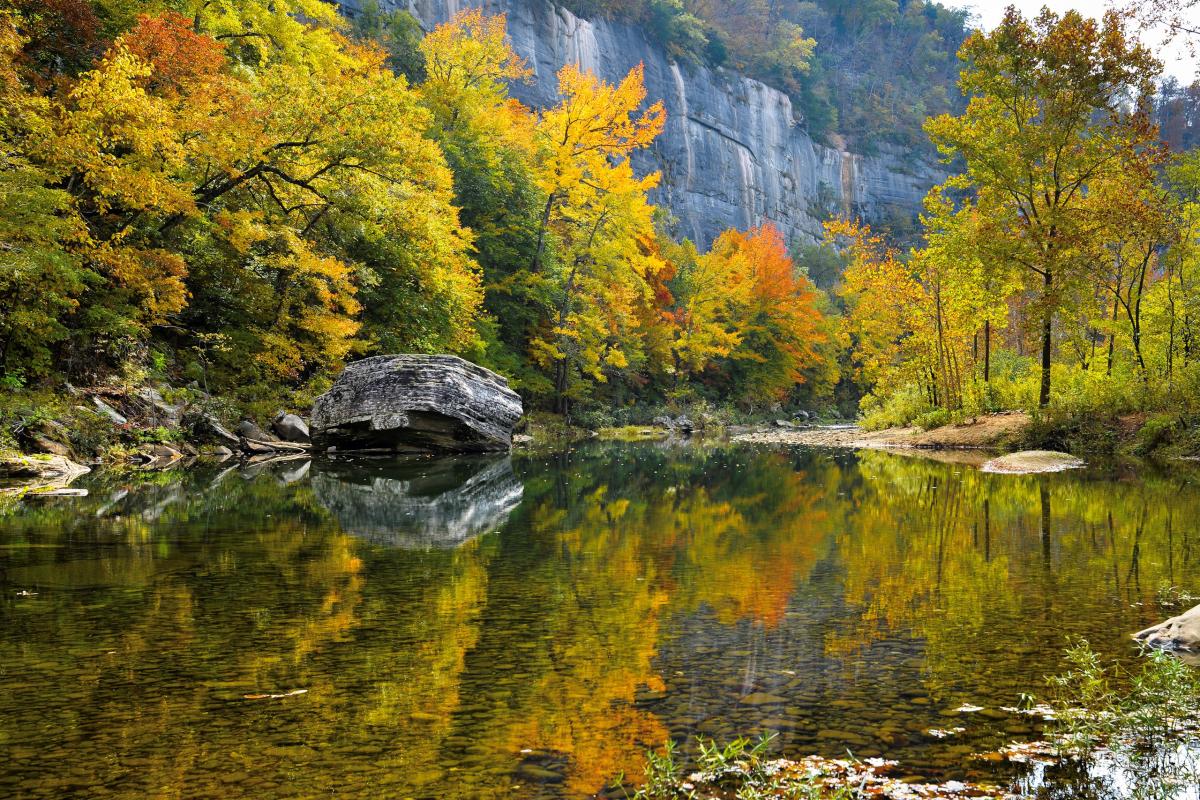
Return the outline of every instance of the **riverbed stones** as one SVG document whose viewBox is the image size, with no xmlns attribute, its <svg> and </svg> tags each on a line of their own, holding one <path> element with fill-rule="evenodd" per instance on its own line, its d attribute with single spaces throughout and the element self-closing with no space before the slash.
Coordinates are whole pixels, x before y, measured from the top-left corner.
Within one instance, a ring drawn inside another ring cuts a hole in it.
<svg viewBox="0 0 1200 800">
<path fill-rule="evenodd" d="M 1083 467 L 1087 465 L 1079 458 L 1063 452 L 1034 450 L 1017 452 L 989 460 L 982 465 L 981 470 L 985 472 L 1007 474 L 1030 474 L 1056 472 Z"/>
<path fill-rule="evenodd" d="M 1179 650 L 1193 652 L 1200 652 L 1200 606 L 1197 606 L 1182 614 L 1134 634 L 1133 638 L 1151 647 L 1167 650 Z"/>
<path fill-rule="evenodd" d="M 504 377 L 455 356 L 391 355 L 364 359 L 350 364 L 337 379 L 330 391 L 315 400 L 310 429 L 314 444 L 321 449 L 336 447 L 338 451 L 383 450 L 402 452 L 478 452 L 511 450 L 513 429 L 523 413 L 521 398 L 509 388 Z"/>
</svg>

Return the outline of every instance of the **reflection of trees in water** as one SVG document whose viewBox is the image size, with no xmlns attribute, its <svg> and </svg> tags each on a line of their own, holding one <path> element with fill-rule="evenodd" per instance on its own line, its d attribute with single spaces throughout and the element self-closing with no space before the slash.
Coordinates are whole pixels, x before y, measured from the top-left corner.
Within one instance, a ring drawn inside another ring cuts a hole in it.
<svg viewBox="0 0 1200 800">
<path fill-rule="evenodd" d="M 523 487 L 514 474 L 509 456 L 460 458 L 411 458 L 319 464 L 311 479 L 317 500 L 332 513 L 346 532 L 374 543 L 410 549 L 458 546 L 463 542 L 500 527 L 522 500 Z"/>
<path fill-rule="evenodd" d="M 624 448 L 614 453 L 603 446 L 556 456 L 549 472 L 528 461 L 517 465 L 526 477 L 526 498 L 496 559 L 489 564 L 488 604 L 482 616 L 480 639 L 466 660 L 455 729 L 445 742 L 446 759 L 471 763 L 499 784 L 505 776 L 524 785 L 510 796 L 531 797 L 530 778 L 554 769 L 561 778 L 561 796 L 574 797 L 594 793 L 617 773 L 640 774 L 643 749 L 660 745 L 669 732 L 663 720 L 637 700 L 666 688 L 655 663 L 667 628 L 703 607 L 727 624 L 750 619 L 759 628 L 779 625 L 789 596 L 820 553 L 827 517 L 812 510 L 812 500 L 822 489 L 779 457 L 769 457 L 772 466 L 762 468 L 760 456 L 731 451 L 672 453 L 654 447 Z M 439 797 L 476 797 L 479 787 L 451 775 L 428 793 Z"/>
<path fill-rule="evenodd" d="M 861 453 L 860 469 L 865 479 L 855 497 L 853 517 L 838 538 L 838 552 L 847 572 L 843 583 L 846 600 L 859 610 L 855 626 L 826 638 L 829 653 L 847 655 L 879 639 L 910 632 L 927 640 L 927 665 L 934 677 L 950 684 L 972 671 L 1025 675 L 1030 670 L 1015 662 L 1035 660 L 1053 673 L 1067 633 L 1083 634 L 1107 649 L 1120 648 L 1125 636 L 1154 614 L 1156 592 L 1165 585 L 1196 584 L 1192 572 L 1195 562 L 1187 535 L 1178 534 L 1178 520 L 1200 518 L 1200 498 L 1195 491 L 1180 491 L 1184 480 L 1148 475 L 1138 482 L 1099 480 L 1075 475 L 1025 476 L 992 475 L 930 462 L 896 459 L 881 453 Z"/>
<path fill-rule="evenodd" d="M 212 490 L 213 472 L 93 482 L 93 504 L 42 508 L 17 533 L 5 524 L 6 542 L 15 532 L 32 546 L 26 552 L 4 558 L 3 577 L 38 591 L 29 609 L 0 609 L 0 651 L 7 667 L 1 685 L 0 740 L 24 742 L 31 748 L 8 759 L 6 773 L 30 782 L 21 796 L 62 797 L 102 784 L 114 788 L 116 797 L 191 796 L 220 793 L 218 776 L 257 766 L 260 775 L 249 783 L 278 780 L 261 734 L 271 710 L 241 700 L 243 694 L 305 688 L 314 696 L 330 694 L 336 675 L 313 669 L 313 663 L 353 631 L 362 589 L 362 566 L 347 536 L 313 531 L 320 526 L 307 486 L 283 488 L 268 474 L 258 479 L 223 481 Z M 282 710 L 283 718 L 294 718 L 294 707 Z M 252 795 L 250 786 L 234 789 Z"/>
<path fill-rule="evenodd" d="M 1113 641 L 1158 611 L 1127 608 L 1151 600 L 1161 582 L 1196 588 L 1188 520 L 1199 518 L 1196 493 L 1152 477 L 1139 483 L 983 475 L 968 468 L 867 453 L 852 457 L 703 447 L 683 450 L 601 445 L 554 457 L 499 462 L 427 462 L 411 473 L 380 465 L 360 472 L 270 467 L 259 474 L 203 472 L 147 484 L 93 482 L 87 503 L 49 504 L 3 521 L 3 540 L 30 546 L 0 549 L 0 585 L 40 591 L 25 607 L 0 602 L 0 742 L 29 742 L 9 770 L 61 797 L 75 765 L 125 794 L 268 796 L 284 787 L 309 795 L 459 797 L 573 796 L 595 792 L 618 771 L 638 774 L 642 750 L 712 718 L 732 727 L 791 713 L 767 704 L 761 712 L 739 701 L 752 692 L 778 693 L 807 711 L 844 697 L 849 682 L 841 665 L 859 664 L 872 643 L 897 638 L 893 672 L 865 677 L 874 699 L 901 703 L 924 668 L 936 687 L 1021 679 L 1055 670 L 1066 626 Z M 284 701 L 243 701 L 242 694 L 297 688 L 310 693 Z M 789 740 L 810 748 L 816 730 L 798 729 Z M 453 549 L 434 546 L 496 527 Z M 422 545 L 417 551 L 374 546 L 365 541 Z M 219 775 L 242 774 L 233 786 L 219 785 Z"/>
</svg>

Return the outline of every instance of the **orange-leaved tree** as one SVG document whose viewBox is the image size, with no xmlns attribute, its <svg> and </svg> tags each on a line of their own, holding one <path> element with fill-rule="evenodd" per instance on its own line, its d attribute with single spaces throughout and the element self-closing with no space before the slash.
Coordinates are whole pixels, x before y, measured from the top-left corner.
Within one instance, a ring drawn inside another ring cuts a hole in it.
<svg viewBox="0 0 1200 800">
<path fill-rule="evenodd" d="M 774 225 L 767 224 L 746 232 L 728 230 L 717 239 L 706 258 L 715 261 L 709 269 L 726 271 L 750 285 L 730 310 L 730 326 L 739 339 L 727 361 L 728 378 L 744 395 L 743 399 L 751 403 L 764 398 L 782 399 L 796 386 L 814 379 L 830 385 L 836 381 L 836 371 L 826 347 L 833 339 L 820 305 L 820 295 L 792 261 L 781 233 Z"/>
</svg>

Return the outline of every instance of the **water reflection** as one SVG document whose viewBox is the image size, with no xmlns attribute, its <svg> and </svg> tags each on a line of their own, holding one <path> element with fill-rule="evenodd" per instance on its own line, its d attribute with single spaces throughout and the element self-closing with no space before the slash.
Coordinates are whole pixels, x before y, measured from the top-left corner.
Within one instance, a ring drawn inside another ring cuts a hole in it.
<svg viewBox="0 0 1200 800">
<path fill-rule="evenodd" d="M 1126 634 L 1164 616 L 1159 587 L 1200 590 L 1193 544 L 1200 494 L 1187 473 L 1133 479 L 1085 472 L 1036 477 L 984 475 L 971 467 L 870 453 L 599 445 L 537 458 L 330 465 L 301 462 L 136 477 L 88 476 L 89 496 L 0 511 L 0 797 L 92 796 L 265 797 L 576 798 L 599 792 L 616 773 L 640 774 L 642 751 L 666 738 L 779 731 L 779 752 L 895 756 L 916 776 L 1010 780 L 1010 771 L 968 756 L 1033 732 L 1029 719 L 1000 712 L 1059 668 L 1066 634 L 1083 634 L 1103 653 L 1133 658 Z M 1040 790 L 1066 797 L 1067 777 L 1051 771 Z M 942 741 L 926 732 L 960 726 L 965 733 Z M 297 689 L 308 693 L 283 699 L 245 699 Z M 986 709 L 971 715 L 954 711 L 966 700 Z"/>
<path fill-rule="evenodd" d="M 332 513 L 343 530 L 374 543 L 407 549 L 452 548 L 503 525 L 522 499 L 523 487 L 514 474 L 509 456 L 487 457 L 431 458 L 413 457 L 383 461 L 364 460 L 320 463 L 311 478 L 317 501 Z"/>
</svg>

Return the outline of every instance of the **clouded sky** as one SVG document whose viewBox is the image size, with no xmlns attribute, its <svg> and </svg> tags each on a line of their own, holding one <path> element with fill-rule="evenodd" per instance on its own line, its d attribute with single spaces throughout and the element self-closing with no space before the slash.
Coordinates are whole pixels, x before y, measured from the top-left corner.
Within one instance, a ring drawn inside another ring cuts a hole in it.
<svg viewBox="0 0 1200 800">
<path fill-rule="evenodd" d="M 1111 4 L 1102 0 L 962 0 L 962 4 L 974 10 L 984 28 L 991 29 L 1002 19 L 1005 8 L 1009 5 L 1015 5 L 1027 18 L 1036 15 L 1044 5 L 1059 13 L 1072 8 L 1094 17 L 1100 17 Z M 1164 62 L 1167 73 L 1175 76 L 1185 83 L 1190 83 L 1197 78 L 1199 65 L 1197 60 L 1188 56 L 1187 48 L 1177 41 L 1167 50 L 1161 49 L 1162 35 L 1150 33 L 1144 39 L 1154 50 L 1157 57 Z M 954 2 L 948 2 L 951 7 L 958 4 Z M 1200 28 L 1200 18 L 1196 23 Z"/>
</svg>

